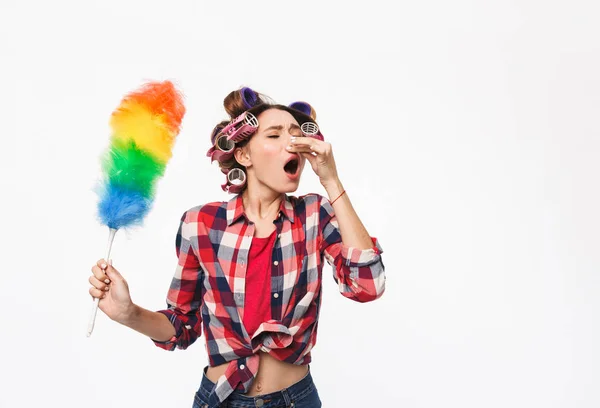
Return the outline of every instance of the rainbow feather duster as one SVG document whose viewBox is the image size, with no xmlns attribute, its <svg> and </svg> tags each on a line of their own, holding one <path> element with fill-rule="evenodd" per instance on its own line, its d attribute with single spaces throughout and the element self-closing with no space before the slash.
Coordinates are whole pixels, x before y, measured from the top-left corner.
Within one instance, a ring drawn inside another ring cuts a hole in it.
<svg viewBox="0 0 600 408">
<path fill-rule="evenodd" d="M 110 145 L 102 158 L 103 181 L 95 188 L 99 196 L 98 215 L 101 223 L 109 227 L 109 239 L 106 260 L 110 258 L 110 251 L 115 234 L 118 229 L 141 224 L 151 208 L 154 199 L 157 181 L 163 176 L 168 161 L 172 155 L 172 149 L 185 112 L 182 96 L 170 81 L 147 83 L 135 91 L 125 96 L 112 114 L 110 120 L 111 134 Z M 88 337 L 92 332 L 98 304 L 97 297 L 88 328 Z"/>
<path fill-rule="evenodd" d="M 141 223 L 149 211 L 154 198 L 156 181 L 163 176 L 168 161 L 171 157 L 175 139 L 179 132 L 181 123 L 185 110 L 181 96 L 170 81 L 163 82 L 150 82 L 123 98 L 120 105 L 112 114 L 110 124 L 112 130 L 111 143 L 102 161 L 103 182 L 99 190 L 100 200 L 98 206 L 98 211 L 101 222 L 113 230 Z"/>
</svg>

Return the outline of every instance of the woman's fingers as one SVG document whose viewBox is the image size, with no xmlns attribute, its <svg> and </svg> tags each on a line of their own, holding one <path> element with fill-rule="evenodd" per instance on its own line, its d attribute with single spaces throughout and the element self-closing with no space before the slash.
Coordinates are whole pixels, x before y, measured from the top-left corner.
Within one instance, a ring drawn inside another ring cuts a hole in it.
<svg viewBox="0 0 600 408">
<path fill-rule="evenodd" d="M 110 280 L 113 282 L 124 282 L 124 279 L 121 274 L 116 270 L 110 261 L 110 265 L 105 269 L 105 272 Z"/>
<path fill-rule="evenodd" d="M 103 259 L 98 260 L 96 264 L 96 265 L 102 269 L 106 269 L 108 263 L 105 259 L 101 258 Z"/>
<path fill-rule="evenodd" d="M 308 147 L 300 146 L 289 146 L 287 150 L 291 152 L 308 153 L 317 153 Z"/>
<path fill-rule="evenodd" d="M 97 289 L 101 290 L 102 291 L 108 291 L 109 287 L 105 282 L 99 280 L 94 276 L 90 276 L 89 279 L 90 284 Z"/>
<path fill-rule="evenodd" d="M 330 150 L 330 144 L 313 138 L 307 137 L 301 137 L 299 138 L 292 138 L 289 145 L 292 149 L 288 148 L 288 150 L 293 151 L 300 151 L 298 150 L 292 150 L 296 147 L 301 147 L 307 149 L 305 152 L 315 151 L 318 154 L 327 154 Z"/>
<path fill-rule="evenodd" d="M 106 273 L 97 266 L 93 266 L 92 269 L 93 277 L 94 277 L 98 280 L 105 283 L 110 283 L 110 281 Z"/>
<path fill-rule="evenodd" d="M 89 281 L 92 286 L 89 290 L 90 295 L 94 298 L 104 298 L 109 288 L 108 284 L 111 282 L 105 272 L 107 265 L 106 261 L 104 259 L 100 259 L 92 268 L 93 275 L 89 277 Z"/>
<path fill-rule="evenodd" d="M 319 141 L 315 139 L 307 137 L 300 137 L 298 138 L 291 138 L 290 142 L 290 146 L 312 146 L 316 145 Z"/>
<path fill-rule="evenodd" d="M 106 283 L 110 283 L 110 280 L 106 274 L 105 270 L 107 266 L 106 262 L 102 259 L 98 261 L 96 265 L 92 267 L 92 272 L 96 278 L 97 279 Z"/>
<path fill-rule="evenodd" d="M 94 298 L 103 298 L 106 296 L 106 292 L 98 289 L 94 287 L 91 287 L 89 290 L 90 295 Z"/>
</svg>

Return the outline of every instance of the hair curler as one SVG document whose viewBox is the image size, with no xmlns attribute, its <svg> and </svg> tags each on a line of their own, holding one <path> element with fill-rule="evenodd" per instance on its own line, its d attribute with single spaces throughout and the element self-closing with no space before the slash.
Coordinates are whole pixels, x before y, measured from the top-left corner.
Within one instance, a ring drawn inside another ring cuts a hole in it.
<svg viewBox="0 0 600 408">
<path fill-rule="evenodd" d="M 207 153 L 207 157 L 211 157 L 211 163 L 215 160 L 220 162 L 228 159 L 233 156 L 233 154 L 235 147 L 235 143 L 227 138 L 227 135 L 220 134 L 217 137 L 215 144 L 211 147 Z"/>
<path fill-rule="evenodd" d="M 252 135 L 258 128 L 258 120 L 253 114 L 246 111 L 240 115 L 227 125 L 221 129 L 215 129 L 216 136 L 215 134 L 212 138 L 214 144 L 207 152 L 207 156 L 211 158 L 211 163 L 215 160 L 220 161 L 229 159 L 233 154 L 235 147 L 235 143 L 240 141 Z"/>
<path fill-rule="evenodd" d="M 313 122 L 306 122 L 301 125 L 301 130 L 304 136 L 307 137 L 311 137 L 319 140 L 324 141 L 324 137 L 321 133 L 317 124 Z"/>
<path fill-rule="evenodd" d="M 308 116 L 311 116 L 312 111 L 312 107 L 307 103 L 302 101 L 298 101 L 288 105 L 288 107 L 292 108 L 301 112 Z"/>
<path fill-rule="evenodd" d="M 240 193 L 246 183 L 247 178 L 245 173 L 242 169 L 238 168 L 232 168 L 227 172 L 226 179 L 226 183 L 221 186 L 224 191 L 231 193 Z"/>
<path fill-rule="evenodd" d="M 228 139 L 226 135 L 220 135 L 217 139 L 215 145 L 217 149 L 225 153 L 230 153 L 234 150 L 235 146 L 235 142 L 232 142 L 234 141 Z"/>
<path fill-rule="evenodd" d="M 249 109 L 256 105 L 257 99 L 258 101 L 255 91 L 248 87 L 243 87 L 240 91 L 240 95 L 244 104 L 247 110 L 248 109 Z"/>
<path fill-rule="evenodd" d="M 227 136 L 227 140 L 231 140 L 234 142 L 238 142 L 252 135 L 257 130 L 259 125 L 258 120 L 252 113 L 246 111 L 240 115 L 236 118 L 230 123 L 221 130 L 222 134 Z"/>
</svg>

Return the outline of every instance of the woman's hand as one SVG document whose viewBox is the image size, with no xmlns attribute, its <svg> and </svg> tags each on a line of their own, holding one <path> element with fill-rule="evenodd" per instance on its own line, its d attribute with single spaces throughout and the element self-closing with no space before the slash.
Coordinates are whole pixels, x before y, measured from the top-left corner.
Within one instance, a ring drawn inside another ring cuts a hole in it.
<svg viewBox="0 0 600 408">
<path fill-rule="evenodd" d="M 313 170 L 317 175 L 322 185 L 326 187 L 338 181 L 337 171 L 333 155 L 331 144 L 311 137 L 292 137 L 290 144 L 286 149 L 290 152 L 298 152 L 308 160 Z"/>
<path fill-rule="evenodd" d="M 88 279 L 92 286 L 89 290 L 90 295 L 94 298 L 100 298 L 99 307 L 109 318 L 123 324 L 130 318 L 134 309 L 134 305 L 131 299 L 127 282 L 123 277 L 113 266 L 108 264 L 104 259 L 100 259 L 92 268 L 93 275 Z"/>
</svg>

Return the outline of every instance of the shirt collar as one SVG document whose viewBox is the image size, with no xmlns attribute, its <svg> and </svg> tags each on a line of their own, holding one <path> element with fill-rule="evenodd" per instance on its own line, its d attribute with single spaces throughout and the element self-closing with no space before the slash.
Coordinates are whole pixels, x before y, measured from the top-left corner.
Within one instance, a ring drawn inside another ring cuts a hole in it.
<svg viewBox="0 0 600 408">
<path fill-rule="evenodd" d="M 242 215 L 248 219 L 245 214 L 243 203 L 242 194 L 237 194 L 227 202 L 227 225 L 229 226 L 238 220 Z M 280 205 L 279 213 L 284 215 L 290 222 L 294 223 L 294 214 L 293 205 L 288 195 L 283 193 L 283 199 Z"/>
</svg>

